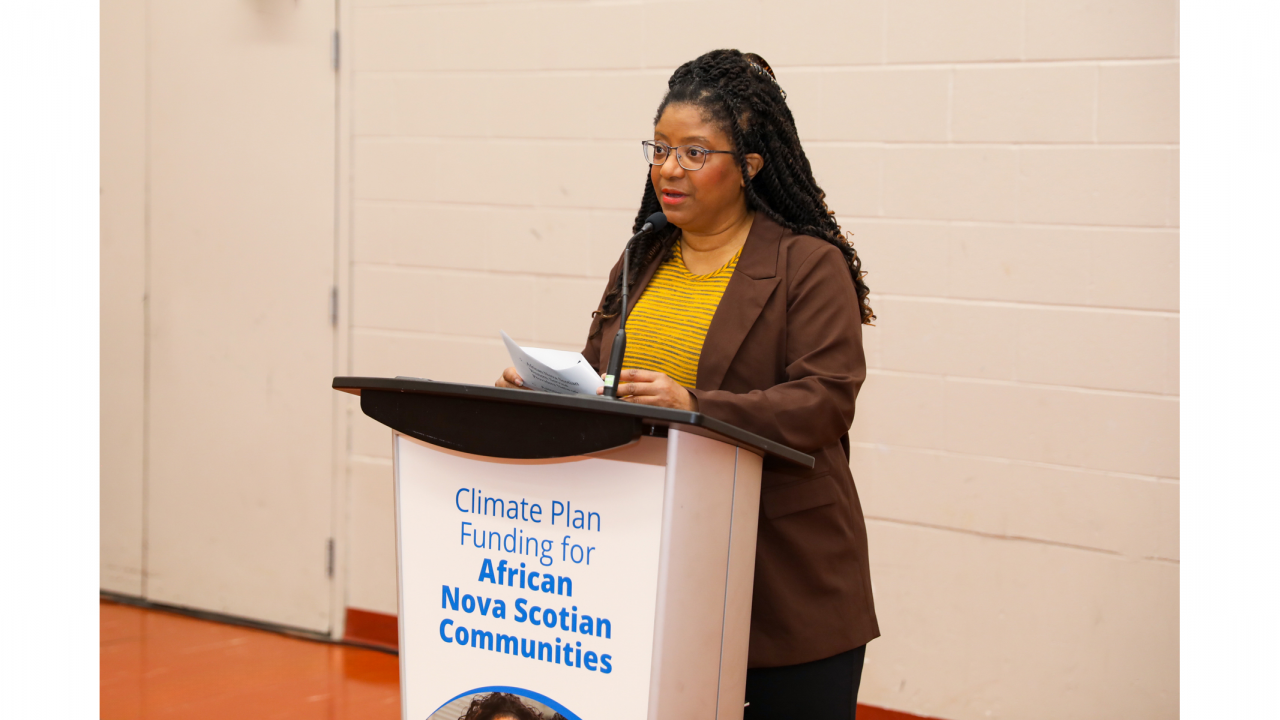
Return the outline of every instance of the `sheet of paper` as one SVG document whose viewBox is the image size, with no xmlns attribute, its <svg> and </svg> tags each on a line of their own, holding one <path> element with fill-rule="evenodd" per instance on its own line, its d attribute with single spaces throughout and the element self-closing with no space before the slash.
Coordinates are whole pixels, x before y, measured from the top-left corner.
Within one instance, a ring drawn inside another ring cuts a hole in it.
<svg viewBox="0 0 1280 720">
<path fill-rule="evenodd" d="M 580 353 L 550 349 L 534 348 L 523 348 L 514 342 L 504 331 L 500 331 L 515 368 L 527 387 L 553 393 L 595 395 L 597 390 L 603 386 L 603 382 L 594 369 Z"/>
</svg>

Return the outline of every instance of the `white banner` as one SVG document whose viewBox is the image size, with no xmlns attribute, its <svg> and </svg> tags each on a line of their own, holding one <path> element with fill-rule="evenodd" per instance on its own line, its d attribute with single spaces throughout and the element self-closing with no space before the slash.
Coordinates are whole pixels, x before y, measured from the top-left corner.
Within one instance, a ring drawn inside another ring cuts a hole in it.
<svg viewBox="0 0 1280 720">
<path fill-rule="evenodd" d="M 647 718 L 665 476 L 666 440 L 651 438 L 602 456 L 530 461 L 484 458 L 445 450 L 396 434 L 396 451 L 399 517 L 401 657 L 406 720 L 426 720 L 446 706 L 452 720 L 471 697 L 508 692 L 550 709 L 568 719 Z"/>
</svg>

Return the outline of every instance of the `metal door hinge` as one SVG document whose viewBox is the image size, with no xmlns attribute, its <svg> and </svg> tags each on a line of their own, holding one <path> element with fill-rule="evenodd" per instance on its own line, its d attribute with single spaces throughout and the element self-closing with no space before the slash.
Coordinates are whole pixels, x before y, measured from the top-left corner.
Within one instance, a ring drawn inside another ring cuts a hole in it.
<svg viewBox="0 0 1280 720">
<path fill-rule="evenodd" d="M 340 36 L 338 31 L 334 29 L 332 36 L 332 66 L 334 71 L 337 72 L 340 66 Z"/>
<path fill-rule="evenodd" d="M 335 566 L 335 544 L 334 539 L 330 538 L 327 542 L 327 577 L 331 578 L 334 576 Z"/>
<path fill-rule="evenodd" d="M 329 318 L 332 327 L 337 327 L 338 321 L 339 306 L 338 301 L 338 289 L 335 285 L 331 287 L 329 310 Z"/>
</svg>

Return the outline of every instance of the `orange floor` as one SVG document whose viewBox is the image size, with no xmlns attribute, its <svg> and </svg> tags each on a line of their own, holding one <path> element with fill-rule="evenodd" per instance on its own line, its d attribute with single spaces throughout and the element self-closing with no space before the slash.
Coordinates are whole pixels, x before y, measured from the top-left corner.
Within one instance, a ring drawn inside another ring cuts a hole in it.
<svg viewBox="0 0 1280 720">
<path fill-rule="evenodd" d="M 396 720 L 400 718 L 398 658 L 387 653 L 287 637 L 279 634 L 103 601 L 100 605 L 100 720 L 218 719 L 245 720 L 349 720 Z M 858 720 L 929 720 L 916 716 L 859 704 Z"/>
<path fill-rule="evenodd" d="M 386 653 L 292 638 L 269 632 L 190 618 L 170 613 L 104 602 L 100 603 L 100 720 L 216 719 L 399 720 L 398 658 Z"/>
</svg>

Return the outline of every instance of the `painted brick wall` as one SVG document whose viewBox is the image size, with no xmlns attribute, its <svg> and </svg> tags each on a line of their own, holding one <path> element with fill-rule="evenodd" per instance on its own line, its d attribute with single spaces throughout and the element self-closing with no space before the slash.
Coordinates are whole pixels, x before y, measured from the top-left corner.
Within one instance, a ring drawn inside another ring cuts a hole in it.
<svg viewBox="0 0 1280 720">
<path fill-rule="evenodd" d="M 867 703 L 939 718 L 1169 718 L 1178 714 L 1178 16 L 1174 0 L 907 0 L 680 2 L 365 2 L 344 6 L 342 75 L 344 360 L 350 373 L 490 383 L 507 363 L 497 330 L 530 344 L 579 350 L 604 278 L 626 239 L 645 176 L 637 141 L 649 137 L 653 112 L 674 66 L 716 46 L 756 51 L 771 61 L 788 96 L 819 182 L 862 255 L 879 321 L 865 334 L 871 367 L 854 426 L 852 467 L 869 521 L 874 587 L 884 636 L 869 647 L 862 699 Z M 349 413 L 348 603 L 360 609 L 396 612 L 389 435 L 351 406 Z"/>
</svg>

